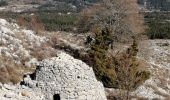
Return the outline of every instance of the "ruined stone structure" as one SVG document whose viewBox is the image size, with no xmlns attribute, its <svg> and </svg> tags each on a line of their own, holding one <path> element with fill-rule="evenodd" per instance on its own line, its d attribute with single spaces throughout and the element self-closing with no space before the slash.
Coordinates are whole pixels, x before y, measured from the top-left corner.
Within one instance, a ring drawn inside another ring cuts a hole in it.
<svg viewBox="0 0 170 100">
<path fill-rule="evenodd" d="M 37 87 L 41 89 L 41 90 L 45 96 L 45 100 L 107 100 L 105 94 L 104 88 L 101 82 L 97 81 L 94 74 L 93 69 L 81 61 L 76 59 L 65 53 L 62 52 L 58 54 L 58 57 L 52 58 L 45 60 L 40 63 L 38 68 L 36 74 Z"/>
</svg>

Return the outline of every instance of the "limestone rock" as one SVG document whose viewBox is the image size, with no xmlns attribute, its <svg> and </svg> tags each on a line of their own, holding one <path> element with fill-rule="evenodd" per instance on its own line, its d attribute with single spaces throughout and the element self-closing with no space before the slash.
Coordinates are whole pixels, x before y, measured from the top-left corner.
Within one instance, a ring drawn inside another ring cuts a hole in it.
<svg viewBox="0 0 170 100">
<path fill-rule="evenodd" d="M 15 97 L 15 93 L 13 92 L 12 92 L 5 94 L 4 97 L 9 98 L 14 98 Z"/>
<path fill-rule="evenodd" d="M 5 89 L 6 88 L 8 90 L 15 90 L 16 88 L 17 87 L 13 85 L 13 86 L 6 84 L 3 85 Z"/>
</svg>

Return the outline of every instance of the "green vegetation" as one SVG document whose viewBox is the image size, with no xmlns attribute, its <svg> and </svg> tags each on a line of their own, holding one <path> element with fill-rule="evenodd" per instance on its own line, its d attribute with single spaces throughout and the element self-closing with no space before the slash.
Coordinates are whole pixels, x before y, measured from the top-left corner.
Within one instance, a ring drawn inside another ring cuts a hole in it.
<svg viewBox="0 0 170 100">
<path fill-rule="evenodd" d="M 51 4 L 49 3 L 48 5 L 48 3 L 43 5 L 39 7 L 38 8 L 38 12 L 54 13 L 60 13 L 67 14 L 68 12 L 75 13 L 77 12 L 77 8 L 71 7 L 73 6 L 66 3 L 59 3 L 57 4 L 53 3 L 55 4 Z"/>
<path fill-rule="evenodd" d="M 77 16 L 74 14 L 67 15 L 67 14 L 60 15 L 57 13 L 52 13 L 40 12 L 37 14 L 40 21 L 44 24 L 45 28 L 45 30 L 50 31 L 58 31 L 56 30 L 63 31 L 72 31 L 74 27 L 75 23 L 77 19 Z"/>
<path fill-rule="evenodd" d="M 153 12 L 155 13 L 150 13 L 145 16 L 145 18 L 149 28 L 148 27 L 147 34 L 150 39 L 170 39 L 170 16 L 169 18 L 170 13 L 163 13 Z"/>
<path fill-rule="evenodd" d="M 105 87 L 112 87 L 126 90 L 130 91 L 130 90 L 134 89 L 142 83 L 147 79 L 149 78 L 150 73 L 146 71 L 140 71 L 139 68 L 139 64 L 136 58 L 137 53 L 138 51 L 137 47 L 137 43 L 135 40 L 132 45 L 125 53 L 119 54 L 119 56 L 114 57 L 109 55 L 112 55 L 107 53 L 110 48 L 109 46 L 113 43 L 111 42 L 113 42 L 110 29 L 106 28 L 105 30 L 99 31 L 95 33 L 95 40 L 91 45 L 91 49 L 89 50 L 87 55 L 83 57 L 82 57 L 81 55 L 81 59 L 83 58 L 83 62 L 84 61 L 88 64 L 93 67 L 95 74 L 98 80 L 102 81 Z"/>
<path fill-rule="evenodd" d="M 96 32 L 95 36 L 95 40 L 94 43 L 91 44 L 91 49 L 88 53 L 88 58 L 84 58 L 89 61 L 85 61 L 91 66 L 93 66 L 93 69 L 95 73 L 97 78 L 102 81 L 105 86 L 108 87 L 113 87 L 115 84 L 115 71 L 114 66 L 112 62 L 109 57 L 106 56 L 108 55 L 106 55 L 109 48 L 109 46 L 112 42 L 113 41 L 112 39 L 114 38 L 112 38 L 110 30 L 107 27 L 106 29 L 101 31 L 102 32 Z"/>
<path fill-rule="evenodd" d="M 170 22 L 166 22 L 162 23 L 162 21 L 156 20 L 152 21 L 151 21 L 148 26 L 149 26 L 149 28 L 147 34 L 150 39 L 170 39 Z"/>
<path fill-rule="evenodd" d="M 7 12 L 3 11 L 1 12 L 0 13 L 0 17 L 6 19 L 10 22 L 13 20 L 17 19 L 17 15 L 18 16 L 20 15 L 17 13 L 11 12 Z"/>
<path fill-rule="evenodd" d="M 5 6 L 9 5 L 7 4 L 9 3 L 3 0 L 1 0 L 0 3 L 0 7 Z"/>
<path fill-rule="evenodd" d="M 118 87 L 129 91 L 135 89 L 142 83 L 149 78 L 150 74 L 150 72 L 144 71 L 139 70 L 140 64 L 137 60 L 136 56 L 137 56 L 138 49 L 137 48 L 137 43 L 135 39 L 134 39 L 133 43 L 130 48 L 127 49 L 127 51 L 117 58 L 116 57 L 114 61 L 116 73 L 117 77 Z"/>
<path fill-rule="evenodd" d="M 78 5 L 80 3 L 95 3 L 103 0 L 53 0 L 56 1 L 62 2 L 71 3 L 75 5 Z"/>
<path fill-rule="evenodd" d="M 157 10 L 166 11 L 170 10 L 170 2 L 167 0 L 145 0 L 149 3 L 148 4 L 147 7 L 149 9 Z M 138 0 L 138 3 L 144 5 L 144 1 L 146 1 L 144 0 Z"/>
<path fill-rule="evenodd" d="M 73 31 L 74 27 L 75 28 L 78 16 L 77 14 L 58 14 L 58 13 L 54 11 L 53 12 L 49 12 L 43 11 L 45 12 L 36 12 L 35 14 L 38 18 L 38 22 L 42 23 L 47 31 Z M 31 20 L 31 15 L 30 17 L 31 12 L 23 13 L 19 14 L 21 13 L 5 12 L 1 12 L 0 15 L 1 18 L 4 18 L 8 20 L 9 21 L 17 20 L 15 21 L 18 22 L 18 18 L 19 20 L 20 16 L 25 17 L 23 18 L 26 23 L 25 24 L 26 27 L 30 29 L 30 25 L 29 24 Z"/>
</svg>

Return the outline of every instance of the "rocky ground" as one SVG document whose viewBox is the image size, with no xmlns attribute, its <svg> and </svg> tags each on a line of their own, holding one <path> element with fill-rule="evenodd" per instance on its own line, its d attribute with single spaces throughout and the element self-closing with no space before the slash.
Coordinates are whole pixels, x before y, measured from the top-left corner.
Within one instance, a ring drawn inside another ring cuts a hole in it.
<svg viewBox="0 0 170 100">
<path fill-rule="evenodd" d="M 138 56 L 139 58 L 145 60 L 147 63 L 148 61 L 149 66 L 147 66 L 147 68 L 151 73 L 151 78 L 146 81 L 143 86 L 140 86 L 136 91 L 137 95 L 141 97 L 153 99 L 155 98 L 163 100 L 169 100 L 170 98 L 170 40 L 145 40 L 147 41 L 142 41 L 139 46 L 139 51 L 140 49 Z"/>
<path fill-rule="evenodd" d="M 143 60 L 141 61 L 148 62 L 144 64 L 145 71 L 146 70 L 147 70 L 151 72 L 151 77 L 147 80 L 146 80 L 144 84 L 138 87 L 135 91 L 131 92 L 132 99 L 133 98 L 137 98 L 149 100 L 154 100 L 152 99 L 161 100 L 169 100 L 170 98 L 170 40 L 144 40 L 139 43 L 139 46 L 138 59 Z M 121 91 L 110 88 L 106 88 L 106 94 L 109 95 L 113 95 L 111 94 L 117 95 Z"/>
<path fill-rule="evenodd" d="M 9 58 L 13 59 L 16 63 L 21 63 L 21 60 L 24 59 L 30 59 L 31 57 L 31 53 L 29 49 L 32 48 L 34 48 L 34 46 L 40 46 L 42 42 L 43 43 L 47 41 L 47 38 L 45 37 L 37 36 L 33 31 L 29 30 L 21 29 L 18 25 L 13 23 L 9 23 L 5 20 L 4 19 L 0 19 L 0 50 L 0 54 L 2 57 L 2 54 L 8 57 Z"/>
<path fill-rule="evenodd" d="M 0 100 L 43 100 L 43 96 L 41 92 L 39 90 L 38 92 L 33 90 L 33 89 L 30 88 L 23 85 L 24 86 L 17 85 L 1 84 L 0 85 Z"/>
</svg>

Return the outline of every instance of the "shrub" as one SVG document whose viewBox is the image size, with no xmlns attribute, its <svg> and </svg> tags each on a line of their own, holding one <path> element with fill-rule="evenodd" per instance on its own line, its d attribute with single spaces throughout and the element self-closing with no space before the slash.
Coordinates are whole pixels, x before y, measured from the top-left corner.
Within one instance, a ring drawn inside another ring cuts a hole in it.
<svg viewBox="0 0 170 100">
<path fill-rule="evenodd" d="M 22 28 L 26 28 L 30 29 L 34 31 L 38 34 L 39 34 L 39 35 L 43 33 L 41 32 L 45 30 L 44 24 L 39 20 L 40 19 L 36 16 L 38 15 L 25 16 L 27 15 L 17 15 L 16 18 L 18 25 Z"/>
<path fill-rule="evenodd" d="M 8 79 L 8 75 L 5 67 L 1 67 L 0 70 L 0 81 L 1 83 L 5 83 L 9 82 Z"/>
<path fill-rule="evenodd" d="M 31 49 L 31 55 L 37 59 L 39 61 L 43 61 L 41 60 L 48 58 L 57 56 L 56 55 L 56 51 L 48 45 L 51 45 L 49 44 L 42 44 L 38 47 L 35 47 Z"/>
<path fill-rule="evenodd" d="M 24 17 L 22 16 L 18 16 L 17 20 L 17 24 L 22 28 L 23 28 L 28 25 L 25 24 L 27 23 Z"/>
<path fill-rule="evenodd" d="M 92 50 L 88 51 L 88 61 L 87 61 L 92 67 L 93 65 L 93 69 L 98 79 L 102 81 L 103 82 L 105 86 L 110 87 L 112 87 L 114 85 L 115 75 L 116 77 L 115 72 L 114 66 L 109 57 L 106 56 L 107 50 L 109 49 L 109 45 L 111 44 L 113 40 L 112 39 L 111 33 L 107 27 L 106 29 L 101 31 L 102 32 L 96 32 L 95 35 L 95 39 L 94 43 L 91 44 L 91 49 Z"/>
<path fill-rule="evenodd" d="M 91 43 L 90 44 L 90 48 L 91 48 L 87 53 L 86 55 L 81 55 L 80 53 L 80 59 L 81 59 L 88 64 L 93 67 L 93 69 L 98 80 L 102 81 L 105 87 L 114 87 L 115 85 L 116 74 L 114 65 L 110 57 L 107 56 L 107 52 L 109 48 L 110 44 L 112 44 L 113 40 L 111 39 L 113 39 L 111 35 L 111 32 L 109 28 L 106 28 L 101 31 L 100 30 L 102 29 L 96 29 L 95 32 L 95 38 L 94 38 L 95 40 Z"/>
<path fill-rule="evenodd" d="M 170 39 L 170 23 L 168 22 L 163 22 L 162 20 L 158 19 L 157 19 L 153 21 L 151 20 L 148 25 L 149 27 L 148 31 L 147 32 L 148 37 L 151 39 Z"/>
<path fill-rule="evenodd" d="M 0 7 L 5 6 L 9 5 L 7 4 L 9 3 L 3 0 L 1 0 L 0 3 Z"/>
<path fill-rule="evenodd" d="M 169 18 L 170 13 L 166 12 L 152 12 L 150 13 L 145 13 L 145 21 L 146 21 L 148 25 L 148 29 L 146 33 L 147 33 L 148 37 L 151 39 L 170 39 L 170 21 L 169 23 L 170 16 Z"/>
<path fill-rule="evenodd" d="M 2 83 L 6 83 L 13 82 L 11 83 L 16 84 L 20 82 L 22 75 L 18 73 L 18 66 L 19 66 L 21 65 L 16 65 L 12 60 L 6 59 L 6 57 L 1 58 L 0 56 L 0 82 Z"/>
</svg>

